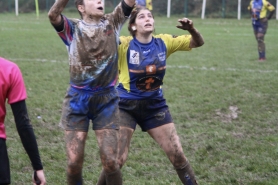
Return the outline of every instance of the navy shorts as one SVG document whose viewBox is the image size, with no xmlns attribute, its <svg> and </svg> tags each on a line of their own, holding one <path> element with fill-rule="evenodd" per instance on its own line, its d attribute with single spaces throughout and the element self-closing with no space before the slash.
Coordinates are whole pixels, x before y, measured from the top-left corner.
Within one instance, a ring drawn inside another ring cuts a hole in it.
<svg viewBox="0 0 278 185">
<path fill-rule="evenodd" d="M 3 184 L 10 184 L 11 181 L 10 176 L 10 171 L 9 160 L 7 151 L 6 140 L 1 138 L 0 139 L 0 185 Z"/>
<path fill-rule="evenodd" d="M 267 18 L 262 18 L 264 19 L 260 19 L 256 21 L 253 21 L 253 25 L 252 23 L 253 27 L 254 33 L 259 33 L 266 34 L 268 26 L 268 22 Z"/>
<path fill-rule="evenodd" d="M 131 128 L 135 130 L 137 124 L 141 127 L 142 131 L 146 131 L 160 126 L 165 124 L 172 123 L 173 121 L 167 105 L 166 104 L 166 100 L 163 98 L 159 99 L 138 100 L 134 100 L 120 99 L 119 105 L 120 111 L 120 125 L 122 126 Z"/>
<path fill-rule="evenodd" d="M 69 131 L 77 131 L 88 132 L 90 121 L 92 119 L 93 127 L 92 125 L 93 130 L 108 129 L 119 129 L 119 109 L 118 104 L 119 100 L 117 92 L 114 87 L 107 89 L 94 92 L 77 89 L 73 87 L 69 87 L 66 94 L 63 104 L 60 126 Z"/>
</svg>

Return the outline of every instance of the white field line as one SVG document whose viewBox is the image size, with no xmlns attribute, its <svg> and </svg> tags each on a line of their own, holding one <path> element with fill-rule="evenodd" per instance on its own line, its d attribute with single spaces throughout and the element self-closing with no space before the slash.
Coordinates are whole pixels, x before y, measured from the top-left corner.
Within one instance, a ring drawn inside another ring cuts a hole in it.
<svg viewBox="0 0 278 185">
<path fill-rule="evenodd" d="M 167 68 L 178 68 L 183 69 L 183 68 L 192 70 L 196 70 L 213 71 L 219 71 L 223 70 L 228 71 L 243 71 L 253 73 L 278 73 L 278 70 L 259 70 L 245 69 L 229 68 L 219 68 L 209 67 L 211 68 L 205 67 L 199 67 L 183 66 L 179 66 L 167 65 Z"/>
<path fill-rule="evenodd" d="M 220 70 L 229 71 L 241 71 L 253 73 L 278 73 L 278 70 L 259 70 L 247 69 L 229 68 L 223 68 L 205 67 L 206 66 L 200 67 L 195 67 L 184 65 L 167 65 L 167 68 L 184 69 L 195 70 L 212 71 L 222 71 Z M 15 61 L 28 61 L 43 62 L 60 63 L 68 63 L 68 61 L 51 60 L 45 59 L 36 59 L 18 58 L 11 58 L 8 60 Z"/>
<path fill-rule="evenodd" d="M 8 60 L 15 61 L 29 61 L 44 62 L 59 63 L 68 63 L 68 61 L 63 61 L 55 60 L 41 59 L 35 59 L 21 58 L 11 58 Z"/>
</svg>

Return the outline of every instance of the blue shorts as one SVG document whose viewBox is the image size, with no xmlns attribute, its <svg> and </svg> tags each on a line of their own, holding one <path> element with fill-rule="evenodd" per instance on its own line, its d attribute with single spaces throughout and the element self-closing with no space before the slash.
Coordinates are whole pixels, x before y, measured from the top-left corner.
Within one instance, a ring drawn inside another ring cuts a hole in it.
<svg viewBox="0 0 278 185">
<path fill-rule="evenodd" d="M 259 33 L 266 34 L 268 25 L 268 21 L 267 18 L 262 18 L 264 19 L 260 19 L 256 21 L 253 21 L 253 24 L 252 24 L 254 32 L 256 33 L 254 34 Z"/>
<path fill-rule="evenodd" d="M 153 128 L 155 128 L 165 124 L 172 123 L 173 121 L 167 105 L 166 104 L 166 100 L 163 98 L 159 99 L 139 100 L 134 100 L 120 99 L 119 105 L 120 111 L 120 126 L 128 127 L 134 129 L 135 131 L 136 125 L 137 124 L 138 124 L 144 132 Z"/>
<path fill-rule="evenodd" d="M 73 87 L 69 87 L 69 88 L 64 99 L 60 126 L 66 130 L 73 131 L 73 130 L 78 131 L 88 132 L 90 120 L 92 120 L 93 126 L 92 125 L 93 130 L 108 129 L 119 129 L 119 109 L 118 104 L 119 100 L 117 92 L 115 88 L 113 87 L 95 92 L 90 92 L 83 90 L 77 89 Z"/>
</svg>

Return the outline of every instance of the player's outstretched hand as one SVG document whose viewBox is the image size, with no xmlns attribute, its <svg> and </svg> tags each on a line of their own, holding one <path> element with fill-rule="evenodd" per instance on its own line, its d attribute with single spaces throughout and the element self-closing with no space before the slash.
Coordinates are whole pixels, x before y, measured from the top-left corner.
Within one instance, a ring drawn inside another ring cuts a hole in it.
<svg viewBox="0 0 278 185">
<path fill-rule="evenodd" d="M 193 21 L 187 18 L 181 18 L 183 19 L 178 19 L 178 22 L 182 23 L 180 24 L 182 25 L 178 25 L 175 27 L 185 30 L 190 30 L 194 28 L 193 23 Z"/>
</svg>

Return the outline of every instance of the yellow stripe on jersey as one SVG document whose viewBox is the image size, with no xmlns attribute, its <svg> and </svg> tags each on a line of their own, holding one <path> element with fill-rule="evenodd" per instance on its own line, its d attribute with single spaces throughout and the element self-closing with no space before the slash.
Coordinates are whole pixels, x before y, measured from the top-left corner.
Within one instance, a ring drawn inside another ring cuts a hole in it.
<svg viewBox="0 0 278 185">
<path fill-rule="evenodd" d="M 127 59 L 127 53 L 129 45 L 129 42 L 134 38 L 131 36 L 126 36 L 128 37 L 122 36 L 120 38 L 120 45 L 118 49 L 118 58 L 119 76 L 119 82 L 121 82 L 123 84 L 124 88 L 130 91 L 130 83 L 129 85 L 130 80 Z"/>
</svg>

